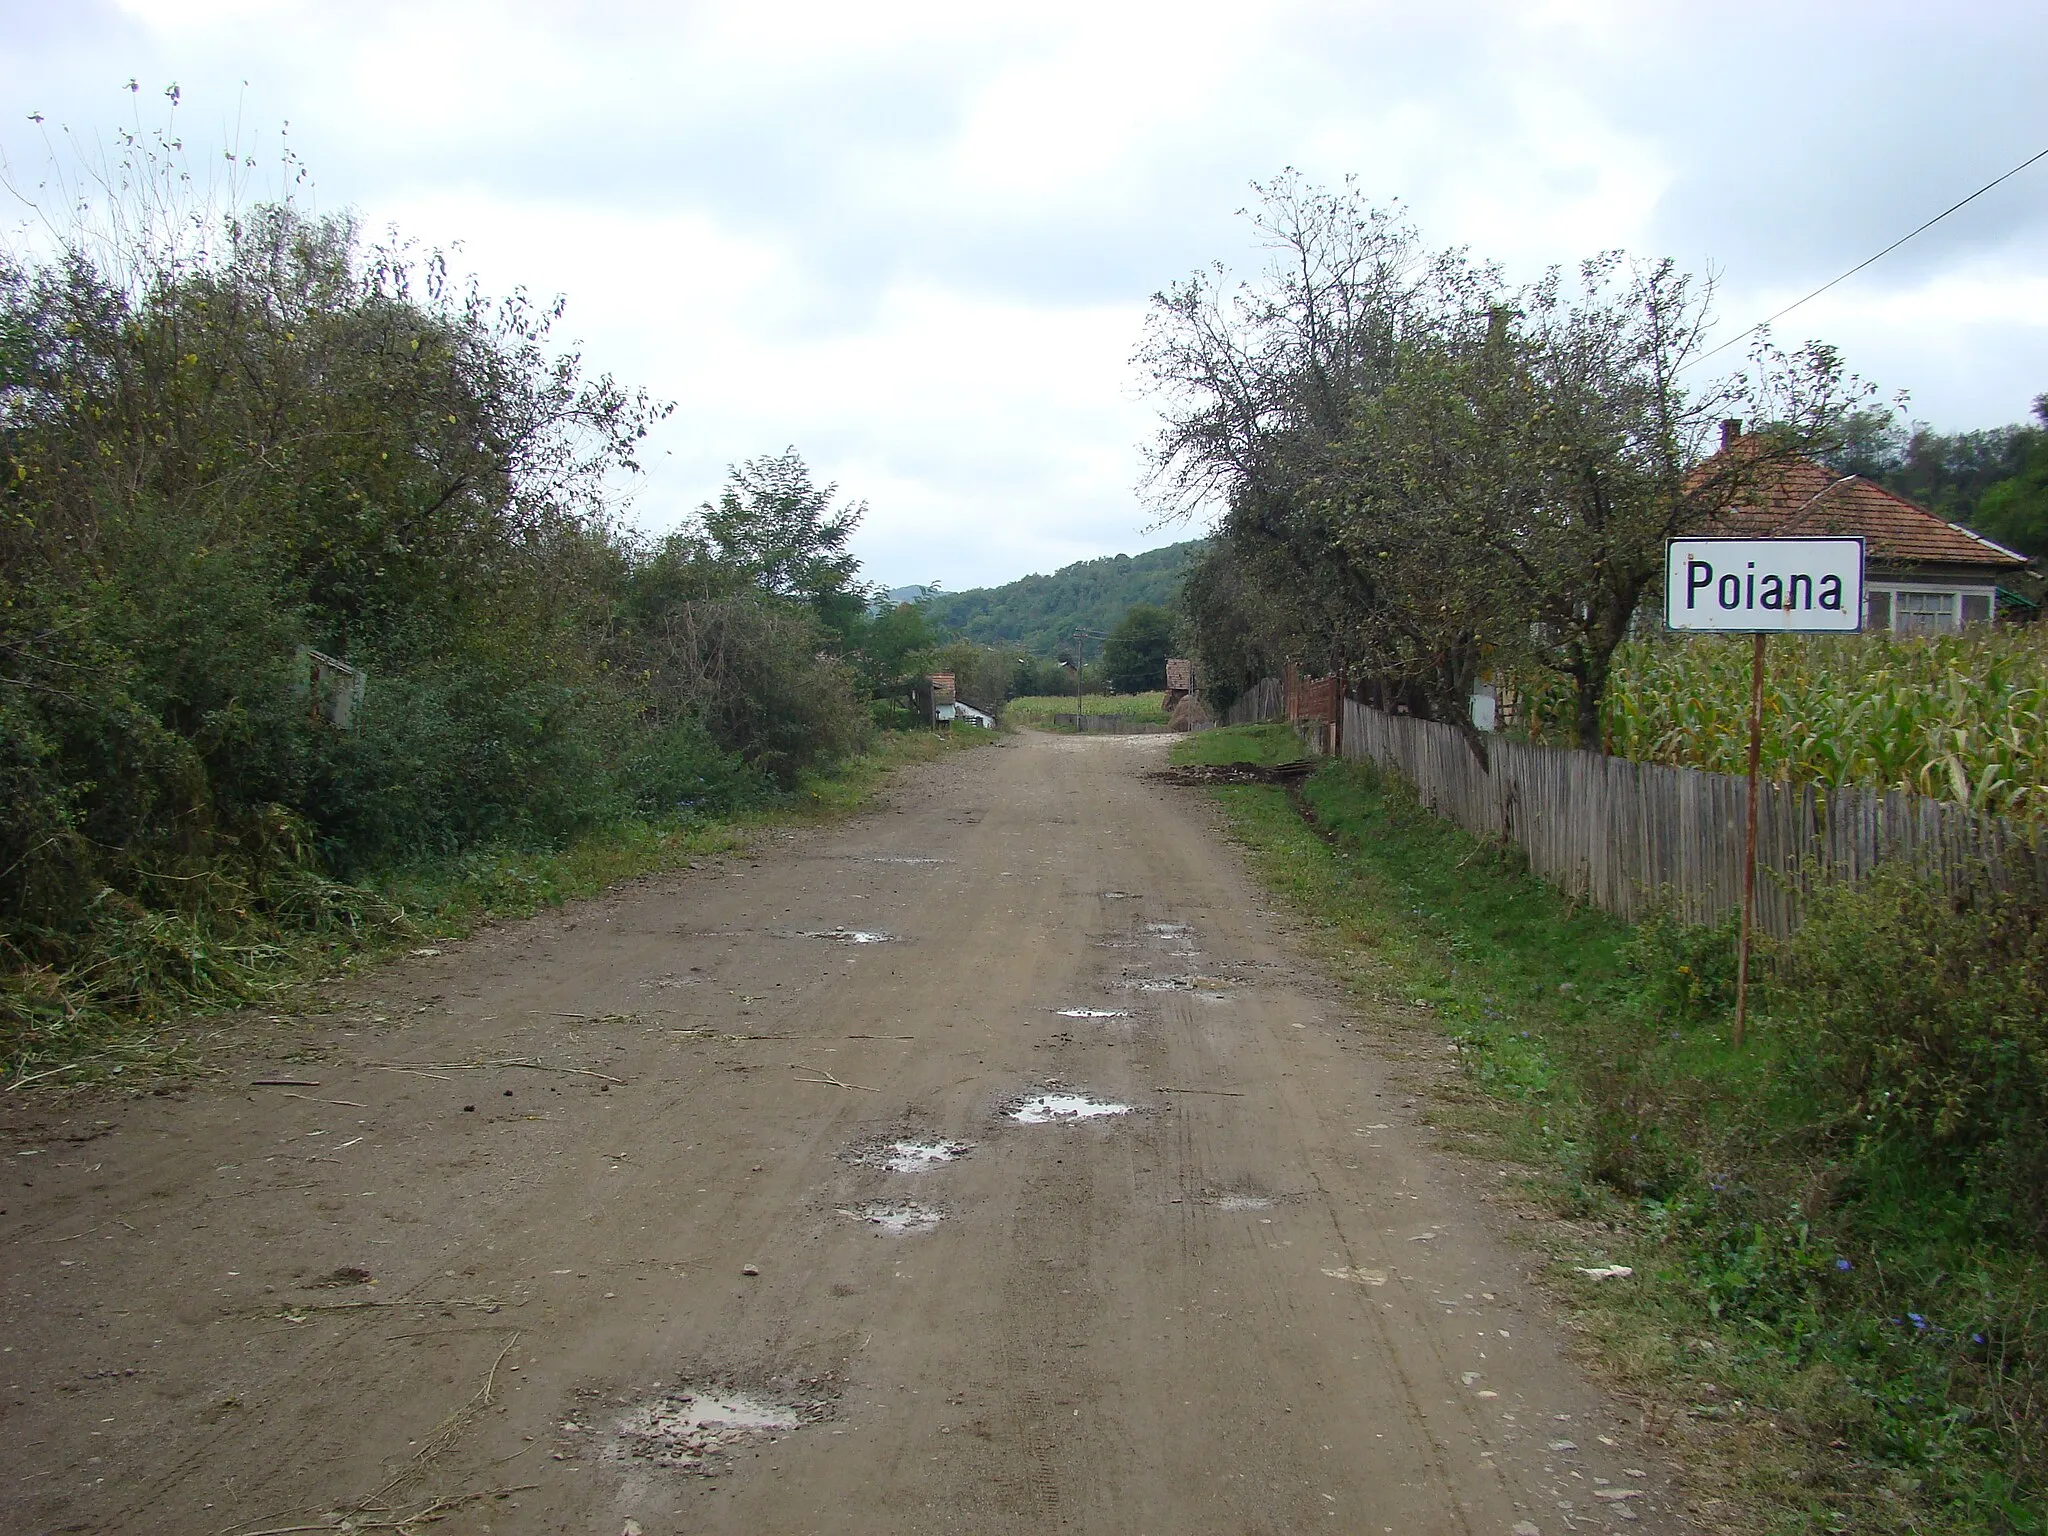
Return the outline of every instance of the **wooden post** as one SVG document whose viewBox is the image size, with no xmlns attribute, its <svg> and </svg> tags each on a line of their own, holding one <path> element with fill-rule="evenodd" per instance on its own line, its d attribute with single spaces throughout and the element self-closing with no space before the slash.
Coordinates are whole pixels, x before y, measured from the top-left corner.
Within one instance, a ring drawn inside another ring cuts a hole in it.
<svg viewBox="0 0 2048 1536">
<path fill-rule="evenodd" d="M 1739 1050 L 1744 1046 L 1749 966 L 1754 919 L 1763 687 L 1767 636 L 1757 631 L 1754 639 L 1748 760 L 1747 807 L 1741 915 L 1738 942 L 1737 996 L 1731 1043 Z"/>
</svg>

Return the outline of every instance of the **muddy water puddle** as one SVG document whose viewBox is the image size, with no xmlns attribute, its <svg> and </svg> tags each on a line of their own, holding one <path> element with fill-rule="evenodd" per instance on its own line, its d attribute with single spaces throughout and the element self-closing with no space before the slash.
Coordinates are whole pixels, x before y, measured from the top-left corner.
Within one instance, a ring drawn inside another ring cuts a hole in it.
<svg viewBox="0 0 2048 1536">
<path fill-rule="evenodd" d="M 879 1168 L 887 1172 L 901 1174 L 917 1174 L 937 1169 L 968 1155 L 975 1149 L 972 1142 L 909 1138 L 893 1138 L 858 1144 L 846 1154 L 846 1160 L 860 1166 Z"/>
<path fill-rule="evenodd" d="M 912 1202 L 873 1202 L 856 1208 L 842 1209 L 841 1214 L 871 1226 L 881 1235 L 894 1236 L 913 1235 L 932 1231 L 944 1218 L 944 1213 L 934 1208 Z"/>
<path fill-rule="evenodd" d="M 1082 1019 L 1126 1019 L 1131 1016 L 1130 1011 L 1125 1009 L 1110 1009 L 1076 1007 L 1052 1010 L 1059 1017 Z"/>
<path fill-rule="evenodd" d="M 1049 1092 L 1030 1096 L 1008 1107 L 1005 1112 L 1007 1118 L 1022 1124 L 1075 1123 L 1085 1120 L 1125 1115 L 1132 1112 L 1132 1106 L 1111 1101 L 1099 1101 L 1080 1094 L 1061 1092 Z"/>
<path fill-rule="evenodd" d="M 700 1475 L 715 1475 L 731 1453 L 754 1445 L 773 1444 L 784 1435 L 829 1415 L 829 1398 L 818 1396 L 789 1399 L 716 1384 L 674 1387 L 630 1410 L 616 1425 L 616 1456 Z"/>
<path fill-rule="evenodd" d="M 826 930 L 798 932 L 797 937 L 851 944 L 871 944 L 897 941 L 897 936 L 885 932 L 840 927 Z"/>
</svg>

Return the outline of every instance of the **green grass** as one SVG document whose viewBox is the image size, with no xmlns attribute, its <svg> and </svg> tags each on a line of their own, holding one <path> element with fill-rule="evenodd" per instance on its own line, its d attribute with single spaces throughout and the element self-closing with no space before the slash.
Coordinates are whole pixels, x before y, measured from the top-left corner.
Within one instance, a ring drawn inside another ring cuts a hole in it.
<svg viewBox="0 0 2048 1536">
<path fill-rule="evenodd" d="M 268 876 L 260 893 L 224 873 L 208 874 L 206 894 L 186 911 L 114 913 L 103 923 L 96 955 L 69 973 L 33 968 L 0 977 L 0 1075 L 12 1090 L 32 1083 L 180 1072 L 192 1067 L 190 1023 L 210 1012 L 278 999 L 311 979 L 377 963 L 396 952 L 598 893 L 620 881 L 674 867 L 694 858 L 747 850 L 763 830 L 857 811 L 893 770 L 993 740 L 989 732 L 964 727 L 952 732 L 881 732 L 867 751 L 805 778 L 766 807 L 723 818 L 685 822 L 630 821 L 597 827 L 560 849 L 493 847 L 394 868 L 354 885 L 332 880 L 303 865 Z"/>
<path fill-rule="evenodd" d="M 1166 724 L 1168 717 L 1163 707 L 1164 693 L 1156 691 L 1142 694 L 1116 695 L 1085 694 L 1081 700 L 1084 715 L 1119 715 L 1139 723 Z M 1042 729 L 1057 728 L 1059 716 L 1065 715 L 1070 730 L 1076 699 L 1070 694 L 1062 696 L 1024 696 L 1010 700 L 1003 708 L 1004 722 Z"/>
<path fill-rule="evenodd" d="M 1366 764 L 1325 764 L 1300 790 L 1312 829 L 1280 788 L 1249 786 L 1213 790 L 1261 878 L 1309 919 L 1312 941 L 1373 1018 L 1432 1057 L 1449 1044 L 1462 1068 L 1436 1095 L 1433 1117 L 1450 1146 L 1520 1168 L 1519 1192 L 1552 1218 L 1531 1229 L 1553 1258 L 1550 1281 L 1575 1309 L 1613 1376 L 1642 1400 L 1692 1474 L 1712 1524 L 1741 1531 L 2044 1532 L 2040 1365 L 2048 1322 L 2048 1277 L 2039 1254 L 1990 1223 L 1966 1186 L 1943 1182 L 1923 1153 L 1861 1139 L 1815 1083 L 1816 1039 L 1767 1009 L 1738 1053 L 1725 1028 L 1730 933 L 1653 922 L 1638 930 L 1573 904 L 1528 874 L 1515 851 L 1473 841 Z M 1204 732 L 1176 746 L 1177 761 L 1274 761 L 1292 739 L 1279 727 Z M 1630 1264 L 1633 1280 L 1590 1283 L 1578 1267 Z"/>
<path fill-rule="evenodd" d="M 1283 724 L 1261 724 L 1216 728 L 1191 734 L 1174 746 L 1172 757 L 1175 763 L 1194 765 L 1245 763 L 1264 766 L 1296 761 L 1307 755 L 1301 740 L 1292 728 Z"/>
</svg>

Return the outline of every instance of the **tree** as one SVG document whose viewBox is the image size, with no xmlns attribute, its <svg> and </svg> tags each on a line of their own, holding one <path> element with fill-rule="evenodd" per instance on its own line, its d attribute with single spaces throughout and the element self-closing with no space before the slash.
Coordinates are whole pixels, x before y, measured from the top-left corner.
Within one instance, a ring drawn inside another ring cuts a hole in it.
<svg viewBox="0 0 2048 1536">
<path fill-rule="evenodd" d="M 1396 213 L 1367 208 L 1352 185 L 1335 194 L 1305 190 L 1291 173 L 1264 187 L 1251 223 L 1276 257 L 1257 280 L 1231 286 L 1219 267 L 1156 295 L 1140 357 L 1165 405 L 1152 454 L 1151 494 L 1165 517 L 1223 500 L 1216 536 L 1230 550 L 1233 600 L 1259 603 L 1263 648 L 1307 664 L 1363 671 L 1383 695 L 1459 727 L 1484 757 L 1466 705 L 1482 665 L 1520 661 L 1564 674 L 1576 693 L 1574 729 L 1582 746 L 1599 750 L 1599 707 L 1612 655 L 1661 572 L 1665 540 L 1740 499 L 1784 457 L 1832 444 L 1842 420 L 1869 397 L 1820 343 L 1787 354 L 1761 341 L 1745 371 L 1689 387 L 1683 371 L 1702 357 L 1711 293 L 1667 262 L 1636 263 L 1614 252 L 1581 264 L 1575 288 L 1559 274 L 1510 290 L 1497 269 L 1454 251 L 1429 254 Z M 1768 421 L 1739 454 L 1708 458 L 1720 419 L 1736 414 Z"/>
<path fill-rule="evenodd" d="M 2037 558 L 2048 554 L 2048 393 L 2036 398 L 2033 407 L 2042 427 L 2027 430 L 2026 455 L 2017 473 L 1991 484 L 1984 492 L 1970 521 L 1979 531 L 2021 553 Z"/>
<path fill-rule="evenodd" d="M 1140 603 L 1132 606 L 1109 635 L 1104 648 L 1104 668 L 1112 686 L 1123 692 L 1140 692 L 1164 686 L 1165 662 L 1172 649 L 1175 625 L 1172 613 L 1160 606 Z"/>
<path fill-rule="evenodd" d="M 860 563 L 846 545 L 866 514 L 866 503 L 856 502 L 833 508 L 837 485 L 816 486 L 798 451 L 792 446 L 779 455 L 758 457 L 729 469 L 728 484 L 716 501 L 702 506 L 699 516 L 720 560 L 740 571 L 766 593 L 807 603 L 832 630 L 848 638 L 864 613 L 869 594 L 853 582 Z"/>
</svg>

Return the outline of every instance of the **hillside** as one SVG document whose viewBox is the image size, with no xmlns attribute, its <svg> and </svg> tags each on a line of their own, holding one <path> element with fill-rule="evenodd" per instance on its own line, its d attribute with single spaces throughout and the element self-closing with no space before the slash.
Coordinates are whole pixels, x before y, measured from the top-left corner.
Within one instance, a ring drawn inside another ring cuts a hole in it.
<svg viewBox="0 0 2048 1536">
<path fill-rule="evenodd" d="M 1002 586 L 933 595 L 924 608 L 935 630 L 986 644 L 1012 644 L 1035 655 L 1051 655 L 1068 642 L 1077 626 L 1107 632 L 1132 604 L 1142 602 L 1170 604 L 1183 572 L 1203 542 L 1191 540 L 1132 556 L 1118 555 L 1073 564 L 1050 574 L 1033 574 Z"/>
</svg>

